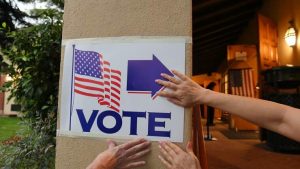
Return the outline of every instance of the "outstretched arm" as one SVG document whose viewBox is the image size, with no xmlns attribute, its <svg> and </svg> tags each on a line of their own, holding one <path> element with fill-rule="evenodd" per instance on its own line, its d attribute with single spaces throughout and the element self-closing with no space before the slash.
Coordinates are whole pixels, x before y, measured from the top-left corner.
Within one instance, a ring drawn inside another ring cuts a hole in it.
<svg viewBox="0 0 300 169">
<path fill-rule="evenodd" d="M 159 96 L 166 97 L 170 101 L 175 104 L 182 106 L 187 107 L 191 106 L 195 104 L 205 104 L 217 108 L 221 109 L 235 115 L 237 115 L 254 123 L 258 124 L 258 125 L 276 132 L 295 140 L 300 141 L 300 110 L 292 107 L 264 100 L 220 93 L 216 92 L 203 88 L 199 85 L 186 76 L 182 74 L 177 71 L 171 71 L 179 78 L 175 78 L 165 74 L 162 74 L 163 77 L 169 81 L 156 80 L 157 83 L 162 85 L 171 90 L 166 91 L 162 91 L 158 93 Z"/>
</svg>

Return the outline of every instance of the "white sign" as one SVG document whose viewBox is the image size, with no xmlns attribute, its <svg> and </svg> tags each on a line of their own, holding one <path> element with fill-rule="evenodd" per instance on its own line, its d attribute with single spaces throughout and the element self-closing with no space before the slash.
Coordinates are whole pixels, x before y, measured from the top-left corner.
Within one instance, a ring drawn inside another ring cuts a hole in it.
<svg viewBox="0 0 300 169">
<path fill-rule="evenodd" d="M 122 39 L 116 40 L 84 39 L 82 40 L 70 40 L 66 42 L 63 64 L 62 85 L 60 108 L 60 126 L 59 135 L 113 138 L 125 138 L 144 137 L 152 141 L 169 140 L 176 142 L 183 142 L 184 109 L 169 102 L 164 98 L 155 96 L 157 92 L 165 89 L 161 86 L 155 83 L 155 79 L 163 78 L 159 75 L 164 72 L 173 76 L 170 70 L 175 69 L 185 73 L 185 41 L 145 39 L 126 40 Z"/>
</svg>

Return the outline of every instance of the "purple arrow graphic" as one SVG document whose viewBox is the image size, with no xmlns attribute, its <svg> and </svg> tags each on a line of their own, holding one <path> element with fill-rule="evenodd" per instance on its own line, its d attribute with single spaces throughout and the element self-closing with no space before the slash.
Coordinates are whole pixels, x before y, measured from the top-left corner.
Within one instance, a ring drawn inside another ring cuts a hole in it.
<svg viewBox="0 0 300 169">
<path fill-rule="evenodd" d="M 160 75 L 161 73 L 165 73 L 171 76 L 174 76 L 158 59 L 154 54 L 152 60 L 129 60 L 128 63 L 127 85 L 127 91 L 130 93 L 151 93 L 151 97 L 154 99 L 157 92 L 163 88 L 163 87 L 155 82 L 156 79 L 163 79 Z"/>
</svg>

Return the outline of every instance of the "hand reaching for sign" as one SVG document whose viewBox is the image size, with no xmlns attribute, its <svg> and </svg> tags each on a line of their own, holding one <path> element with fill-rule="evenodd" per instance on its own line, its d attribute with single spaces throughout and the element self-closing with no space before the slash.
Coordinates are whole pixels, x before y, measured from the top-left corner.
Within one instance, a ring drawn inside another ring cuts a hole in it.
<svg viewBox="0 0 300 169">
<path fill-rule="evenodd" d="M 150 150 L 149 148 L 150 144 L 150 142 L 144 139 L 136 139 L 131 141 L 130 141 L 121 145 L 116 145 L 116 143 L 110 140 L 108 142 L 108 149 L 105 151 L 99 154 L 96 158 L 87 168 L 88 169 L 126 169 L 138 167 L 144 165 L 145 165 L 146 161 L 139 161 L 137 160 L 147 154 Z"/>
<path fill-rule="evenodd" d="M 159 158 L 163 164 L 164 164 L 167 169 L 201 169 L 200 164 L 197 158 L 193 152 L 191 142 L 188 142 L 187 146 L 186 147 L 186 152 L 176 145 L 168 141 L 162 141 L 164 142 L 160 142 L 159 148 L 162 156 L 159 155 Z"/>
<path fill-rule="evenodd" d="M 193 105 L 201 102 L 201 100 L 200 99 L 207 89 L 203 88 L 186 76 L 182 74 L 175 70 L 172 70 L 172 73 L 178 77 L 178 78 L 173 77 L 163 73 L 162 72 L 161 76 L 170 81 L 166 81 L 158 79 L 157 78 L 156 83 L 157 83 L 171 90 L 169 91 L 161 91 L 157 94 L 160 96 L 165 97 L 171 102 L 180 106 L 187 107 L 189 107 Z"/>
</svg>

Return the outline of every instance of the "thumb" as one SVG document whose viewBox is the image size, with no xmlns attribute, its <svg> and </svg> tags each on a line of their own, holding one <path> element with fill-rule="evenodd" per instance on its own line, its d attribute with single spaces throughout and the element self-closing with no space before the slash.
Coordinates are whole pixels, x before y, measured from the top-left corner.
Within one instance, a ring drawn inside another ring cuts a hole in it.
<svg viewBox="0 0 300 169">
<path fill-rule="evenodd" d="M 115 147 L 116 145 L 116 143 L 115 142 L 111 140 L 107 140 L 108 149 L 111 149 Z"/>
<path fill-rule="evenodd" d="M 188 141 L 187 145 L 186 146 L 186 151 L 189 153 L 193 153 L 194 155 L 193 148 L 191 141 Z"/>
<path fill-rule="evenodd" d="M 188 141 L 187 146 L 186 144 L 186 149 L 187 153 L 191 155 L 194 159 L 197 167 L 197 169 L 201 169 L 201 167 L 200 163 L 198 159 L 194 153 L 193 151 L 193 147 L 191 141 Z"/>
</svg>

